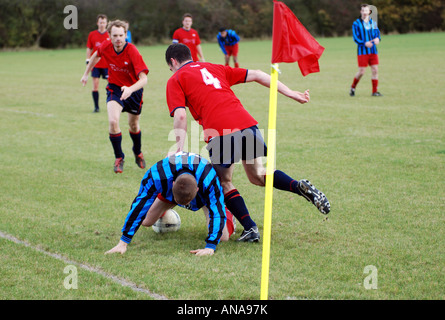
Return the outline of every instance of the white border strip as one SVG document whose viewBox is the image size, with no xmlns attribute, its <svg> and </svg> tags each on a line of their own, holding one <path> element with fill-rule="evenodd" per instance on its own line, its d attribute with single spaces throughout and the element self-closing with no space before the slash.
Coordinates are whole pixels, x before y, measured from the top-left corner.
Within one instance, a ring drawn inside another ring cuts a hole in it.
<svg viewBox="0 0 445 320">
<path fill-rule="evenodd" d="M 0 231 L 0 237 L 7 240 L 11 241 L 17 244 L 23 245 L 34 250 L 54 258 L 68 264 L 76 265 L 86 270 L 100 275 L 108 279 L 125 287 L 128 287 L 137 292 L 141 292 L 146 294 L 152 298 L 158 300 L 168 300 L 166 297 L 152 292 L 149 290 L 138 287 L 136 284 L 124 279 L 103 271 L 96 267 L 74 261 L 68 259 L 60 254 L 52 253 L 32 245 L 24 241 L 18 239 L 10 235 Z"/>
</svg>

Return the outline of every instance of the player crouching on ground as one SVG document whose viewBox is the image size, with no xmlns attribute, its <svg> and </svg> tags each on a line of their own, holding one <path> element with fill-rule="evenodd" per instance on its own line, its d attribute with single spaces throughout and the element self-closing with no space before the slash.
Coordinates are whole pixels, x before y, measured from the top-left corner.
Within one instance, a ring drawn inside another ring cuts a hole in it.
<svg viewBox="0 0 445 320">
<path fill-rule="evenodd" d="M 152 226 L 162 215 L 166 211 L 178 205 L 193 211 L 197 211 L 202 208 L 206 214 L 208 230 L 208 235 L 205 240 L 206 244 L 205 248 L 189 251 L 197 256 L 204 255 L 213 255 L 217 245 L 221 241 L 227 241 L 233 232 L 233 221 L 231 213 L 225 210 L 224 196 L 220 182 L 215 170 L 207 160 L 196 154 L 191 153 L 179 152 L 156 163 L 148 170 L 142 180 L 139 193 L 133 202 L 122 229 L 122 235 L 118 245 L 105 253 L 125 253 L 128 245 L 141 224 L 146 227 Z M 226 211 L 227 213 L 227 225 L 226 222 Z"/>
</svg>

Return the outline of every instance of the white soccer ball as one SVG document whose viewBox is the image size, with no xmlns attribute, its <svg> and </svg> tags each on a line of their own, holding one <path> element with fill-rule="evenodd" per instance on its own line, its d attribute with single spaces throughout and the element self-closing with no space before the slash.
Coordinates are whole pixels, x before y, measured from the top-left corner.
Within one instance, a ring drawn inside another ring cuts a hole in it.
<svg viewBox="0 0 445 320">
<path fill-rule="evenodd" d="M 175 232 L 179 230 L 181 225 L 181 220 L 179 215 L 174 209 L 170 209 L 166 211 L 166 212 L 161 218 L 157 220 L 155 224 L 151 227 L 156 233 L 160 233 Z"/>
</svg>

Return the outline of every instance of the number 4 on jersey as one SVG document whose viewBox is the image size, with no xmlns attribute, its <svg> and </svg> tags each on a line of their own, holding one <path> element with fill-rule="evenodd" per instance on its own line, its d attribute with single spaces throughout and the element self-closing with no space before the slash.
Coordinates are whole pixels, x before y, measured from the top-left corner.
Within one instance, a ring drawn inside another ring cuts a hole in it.
<svg viewBox="0 0 445 320">
<path fill-rule="evenodd" d="M 204 68 L 200 70 L 202 74 L 203 80 L 206 85 L 212 85 L 217 89 L 222 89 L 220 81 L 216 78 L 205 68 Z"/>
</svg>

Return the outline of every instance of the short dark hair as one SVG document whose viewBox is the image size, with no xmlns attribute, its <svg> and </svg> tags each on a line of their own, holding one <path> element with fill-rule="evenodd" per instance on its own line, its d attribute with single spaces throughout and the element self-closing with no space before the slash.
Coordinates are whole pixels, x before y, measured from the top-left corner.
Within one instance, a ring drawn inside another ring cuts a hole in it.
<svg viewBox="0 0 445 320">
<path fill-rule="evenodd" d="M 108 17 L 104 14 L 99 14 L 98 16 L 97 14 L 96 22 L 100 21 L 98 20 L 100 19 L 104 19 L 108 21 Z"/>
<path fill-rule="evenodd" d="M 172 189 L 173 196 L 176 203 L 183 205 L 190 203 L 196 196 L 197 192 L 197 183 L 196 179 L 193 175 L 189 174 L 182 174 L 176 178 L 175 182 Z"/>
<path fill-rule="evenodd" d="M 192 59 L 191 53 L 189 48 L 185 45 L 180 43 L 176 43 L 171 45 L 167 48 L 165 56 L 167 64 L 171 66 L 171 60 L 172 58 L 176 60 L 180 63 L 182 63 Z"/>
<path fill-rule="evenodd" d="M 226 30 L 228 29 L 224 27 L 222 27 L 218 30 L 221 32 L 225 31 Z"/>
<path fill-rule="evenodd" d="M 192 19 L 193 19 L 192 15 L 190 13 L 186 13 L 183 15 L 183 19 L 181 20 L 183 20 L 188 17 Z"/>
<path fill-rule="evenodd" d="M 360 10 L 361 9 L 365 7 L 368 7 L 370 9 L 370 13 L 372 13 L 372 11 L 369 4 L 361 4 Z"/>
</svg>

